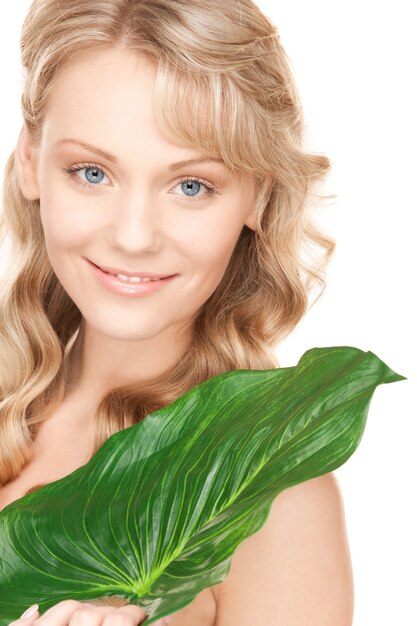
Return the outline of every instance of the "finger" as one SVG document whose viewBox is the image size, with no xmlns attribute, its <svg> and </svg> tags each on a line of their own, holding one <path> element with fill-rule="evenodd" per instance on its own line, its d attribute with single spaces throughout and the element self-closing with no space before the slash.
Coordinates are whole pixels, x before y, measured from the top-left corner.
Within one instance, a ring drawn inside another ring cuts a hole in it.
<svg viewBox="0 0 417 626">
<path fill-rule="evenodd" d="M 168 615 L 153 623 L 153 626 L 166 626 L 171 623 L 173 618 L 176 615 L 174 614 L 170 615 Z"/>
<path fill-rule="evenodd" d="M 87 606 L 84 602 L 71 616 L 68 622 L 65 626 L 101 626 L 103 622 L 103 618 L 107 615 L 113 615 L 115 610 L 114 608 L 110 607 Z M 33 626 L 37 626 L 36 622 Z M 55 626 L 55 624 L 49 626 Z"/>
<path fill-rule="evenodd" d="M 147 613 L 142 607 L 135 605 L 129 605 L 131 604 L 115 609 L 111 614 L 107 614 L 104 618 L 102 622 L 103 626 L 112 626 L 114 622 L 112 621 L 116 618 L 117 623 L 121 622 L 126 624 L 126 626 L 137 626 L 143 623 L 147 617 Z"/>
<path fill-rule="evenodd" d="M 20 626 L 25 624 L 28 625 L 33 623 L 39 616 L 38 605 L 33 605 L 26 610 L 19 619 L 9 623 L 8 626 L 13 626 L 17 625 Z"/>
<path fill-rule="evenodd" d="M 99 619 L 95 620 L 97 624 L 101 624 L 101 617 L 102 613 L 99 607 L 88 607 L 87 603 L 83 603 L 70 599 L 60 602 L 49 609 L 36 621 L 36 626 L 68 626 L 72 617 L 77 613 L 81 612 L 86 613 L 88 612 L 90 616 L 95 616 Z M 107 611 L 111 611 L 113 609 L 107 609 Z M 21 626 L 27 622 L 22 622 Z M 94 618 L 91 623 L 94 623 Z"/>
</svg>

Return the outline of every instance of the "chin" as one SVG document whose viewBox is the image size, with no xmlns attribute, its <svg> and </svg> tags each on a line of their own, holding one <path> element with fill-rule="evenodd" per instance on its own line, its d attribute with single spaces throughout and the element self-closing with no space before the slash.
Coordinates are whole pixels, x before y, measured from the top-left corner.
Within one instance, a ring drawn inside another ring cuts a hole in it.
<svg viewBox="0 0 417 626">
<path fill-rule="evenodd" d="M 117 329 L 113 326 L 107 326 L 109 327 L 102 328 L 92 327 L 95 331 L 110 340 L 117 341 L 136 342 L 145 341 L 157 336 L 162 333 L 164 329 L 155 329 L 133 328 L 129 331 L 125 325 L 123 328 Z"/>
</svg>

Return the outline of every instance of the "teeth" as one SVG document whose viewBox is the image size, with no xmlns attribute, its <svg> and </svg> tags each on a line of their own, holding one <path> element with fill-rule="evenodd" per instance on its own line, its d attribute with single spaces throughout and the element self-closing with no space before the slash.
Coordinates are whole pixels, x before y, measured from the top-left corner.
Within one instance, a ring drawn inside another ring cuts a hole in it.
<svg viewBox="0 0 417 626">
<path fill-rule="evenodd" d="M 120 279 L 127 282 L 137 283 L 142 282 L 147 282 L 155 280 L 160 280 L 156 278 L 144 278 L 131 276 L 127 276 L 122 274 L 117 274 L 116 276 Z"/>
</svg>

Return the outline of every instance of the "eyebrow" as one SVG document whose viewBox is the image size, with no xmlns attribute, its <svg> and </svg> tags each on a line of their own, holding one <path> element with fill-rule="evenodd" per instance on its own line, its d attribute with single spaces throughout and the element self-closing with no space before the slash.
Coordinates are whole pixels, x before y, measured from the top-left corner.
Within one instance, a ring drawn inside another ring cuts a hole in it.
<svg viewBox="0 0 417 626">
<path fill-rule="evenodd" d="M 104 158 L 113 163 L 117 163 L 117 158 L 113 155 L 95 146 L 84 141 L 72 138 L 65 138 L 56 142 L 55 147 L 59 146 L 63 144 L 71 144 L 78 145 Z M 170 165 L 168 169 L 171 171 L 175 171 L 184 166 L 206 162 L 218 162 L 224 165 L 223 159 L 216 157 L 203 156 L 197 158 L 180 161 Z"/>
</svg>

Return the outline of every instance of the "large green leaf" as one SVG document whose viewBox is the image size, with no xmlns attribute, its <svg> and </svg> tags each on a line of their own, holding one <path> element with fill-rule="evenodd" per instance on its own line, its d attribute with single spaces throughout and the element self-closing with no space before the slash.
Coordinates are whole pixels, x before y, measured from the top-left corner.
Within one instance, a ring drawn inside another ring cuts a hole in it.
<svg viewBox="0 0 417 626">
<path fill-rule="evenodd" d="M 297 366 L 267 370 L 240 370 L 223 373 L 194 387 L 170 405 L 147 416 L 145 420 L 110 437 L 88 463 L 67 476 L 9 504 L 0 514 L 0 626 L 5 626 L 33 603 L 39 603 L 41 612 L 65 599 L 84 600 L 117 595 L 141 606 L 148 612 L 148 624 L 189 604 L 202 589 L 223 581 L 229 571 L 231 556 L 240 543 L 263 526 L 275 496 L 291 486 L 336 469 L 350 457 L 362 438 L 370 401 L 377 385 L 406 379 L 386 366 L 375 354 L 350 347 L 311 348 L 301 358 Z"/>
</svg>

